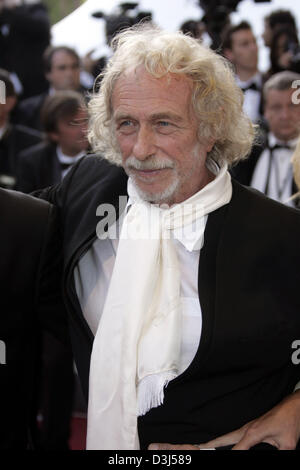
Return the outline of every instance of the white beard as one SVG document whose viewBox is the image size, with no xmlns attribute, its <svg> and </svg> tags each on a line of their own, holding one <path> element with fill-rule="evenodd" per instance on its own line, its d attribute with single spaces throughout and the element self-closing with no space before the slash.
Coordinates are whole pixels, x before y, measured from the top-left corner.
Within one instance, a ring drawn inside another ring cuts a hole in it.
<svg viewBox="0 0 300 470">
<path fill-rule="evenodd" d="M 162 191 L 154 194 L 150 192 L 144 191 L 138 186 L 133 175 L 130 175 L 131 178 L 135 188 L 140 197 L 145 201 L 150 202 L 155 204 L 162 203 L 168 203 L 168 202 L 173 196 L 176 192 L 180 182 L 178 177 L 174 178 L 173 182 L 166 188 Z"/>
<path fill-rule="evenodd" d="M 124 169 L 129 176 L 130 176 L 139 196 L 145 201 L 156 204 L 173 204 L 169 201 L 173 200 L 182 183 L 182 175 L 179 174 L 174 162 L 169 158 L 165 157 L 163 158 L 159 158 L 155 156 L 151 156 L 143 161 L 138 160 L 134 157 L 129 157 L 126 162 Z M 131 166 L 136 169 L 151 169 L 170 168 L 174 171 L 172 180 L 166 188 L 160 192 L 156 193 L 145 191 L 139 187 L 137 179 L 131 170 Z M 197 143 L 192 152 L 192 156 L 195 162 L 199 159 L 201 154 Z"/>
<path fill-rule="evenodd" d="M 130 171 L 130 167 L 128 167 L 128 164 L 131 163 L 135 169 L 155 169 L 170 168 L 174 168 L 174 164 L 170 159 L 166 158 L 161 159 L 156 157 L 153 157 L 145 161 L 141 162 L 133 157 L 129 157 L 125 166 L 125 170 L 132 180 L 132 181 L 137 192 L 142 199 L 148 202 L 155 203 L 167 203 L 170 198 L 174 195 L 180 183 L 180 179 L 176 173 L 175 177 L 171 183 L 162 191 L 158 193 L 153 194 L 153 192 L 147 191 L 142 190 L 139 186 L 136 176 Z"/>
</svg>

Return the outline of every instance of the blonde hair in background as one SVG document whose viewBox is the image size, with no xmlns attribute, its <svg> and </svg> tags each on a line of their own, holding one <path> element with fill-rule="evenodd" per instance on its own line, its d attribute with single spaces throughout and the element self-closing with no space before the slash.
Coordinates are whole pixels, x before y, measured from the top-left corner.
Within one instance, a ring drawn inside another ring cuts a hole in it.
<svg viewBox="0 0 300 470">
<path fill-rule="evenodd" d="M 215 144 L 209 156 L 220 164 L 226 162 L 231 165 L 245 158 L 250 152 L 255 134 L 255 128 L 248 117 L 243 112 L 243 95 L 236 83 L 230 64 L 222 57 L 203 45 L 198 41 L 180 32 L 175 33 L 162 31 L 155 27 L 147 25 L 138 25 L 122 32 L 114 38 L 112 46 L 115 51 L 106 68 L 100 76 L 102 80 L 100 90 L 92 95 L 89 105 L 90 116 L 89 141 L 94 151 L 99 152 L 108 160 L 118 165 L 122 164 L 121 156 L 115 140 L 111 100 L 114 86 L 121 74 L 135 69 L 141 65 L 145 67 L 146 71 L 155 77 L 160 78 L 170 73 L 184 75 L 192 79 L 194 84 L 192 103 L 199 122 L 199 128 L 198 133 L 199 139 L 215 139 Z"/>
<path fill-rule="evenodd" d="M 300 137 L 299 137 L 295 151 L 292 157 L 292 163 L 293 167 L 294 179 L 299 190 L 296 194 L 292 196 L 293 199 L 300 196 Z"/>
</svg>

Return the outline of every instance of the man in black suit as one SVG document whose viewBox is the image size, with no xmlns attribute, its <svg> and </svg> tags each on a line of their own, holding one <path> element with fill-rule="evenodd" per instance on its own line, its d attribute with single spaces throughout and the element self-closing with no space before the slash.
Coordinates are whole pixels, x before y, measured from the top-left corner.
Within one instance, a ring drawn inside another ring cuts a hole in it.
<svg viewBox="0 0 300 470">
<path fill-rule="evenodd" d="M 294 341 L 300 337 L 299 258 L 300 214 L 232 181 L 226 166 L 245 157 L 253 142 L 254 133 L 252 123 L 242 110 L 242 95 L 231 72 L 219 56 L 187 36 L 140 27 L 122 33 L 114 40 L 115 53 L 103 77 L 100 90 L 90 102 L 91 120 L 89 137 L 94 149 L 102 154 L 81 159 L 57 187 L 43 191 L 41 195 L 59 207 L 64 234 L 64 268 L 63 281 L 66 303 L 70 316 L 71 334 L 77 366 L 85 395 L 89 399 L 87 449 L 116 449 L 161 448 L 198 450 L 200 444 L 241 427 L 237 448 L 247 448 L 264 441 L 278 448 L 294 448 L 299 438 L 300 392 L 294 389 L 300 377 L 299 369 L 292 359 Z"/>
<path fill-rule="evenodd" d="M 0 337 L 1 350 L 0 355 L 0 449 L 20 450 L 34 447 L 36 425 L 34 412 L 36 407 L 37 384 L 37 372 L 40 360 L 40 344 L 42 331 L 47 330 L 49 334 L 53 335 L 70 351 L 67 327 L 67 316 L 61 298 L 60 277 L 61 267 L 60 244 L 56 210 L 50 204 L 16 192 L 0 189 L 0 211 L 2 224 L 0 249 L 1 263 L 0 277 L 1 293 Z M 56 429 L 57 434 L 61 431 Z"/>
<path fill-rule="evenodd" d="M 59 91 L 73 90 L 79 92 L 84 96 L 88 90 L 82 86 L 80 82 L 80 58 L 75 50 L 66 46 L 56 46 L 58 47 L 49 46 L 44 53 L 44 68 L 45 76 L 49 84 L 48 90 L 40 94 L 36 95 L 24 100 L 19 103 L 15 118 L 16 122 L 20 123 L 37 130 L 43 130 L 41 118 L 41 111 L 47 97 L 52 95 Z"/>
<path fill-rule="evenodd" d="M 268 127 L 268 131 L 257 145 L 252 150 L 248 159 L 240 163 L 232 169 L 233 176 L 240 182 L 259 190 L 268 196 L 280 202 L 285 203 L 298 208 L 300 199 L 290 200 L 291 196 L 295 193 L 296 187 L 293 177 L 291 158 L 296 146 L 300 127 L 300 107 L 297 89 L 292 87 L 300 80 L 300 74 L 289 71 L 285 71 L 274 75 L 266 82 L 263 89 L 264 109 L 264 116 Z"/>
<path fill-rule="evenodd" d="M 87 113 L 83 97 L 79 93 L 72 91 L 61 91 L 52 96 L 48 97 L 45 103 L 42 114 L 43 124 L 48 140 L 28 149 L 20 154 L 18 170 L 18 189 L 23 192 L 28 193 L 53 185 L 61 181 L 72 165 L 81 158 L 83 157 L 88 147 L 88 143 L 86 134 L 87 128 Z"/>
<path fill-rule="evenodd" d="M 28 149 L 20 155 L 18 173 L 18 190 L 27 193 L 53 185 L 61 181 L 74 163 L 84 156 L 88 146 L 86 134 L 87 122 L 87 113 L 83 97 L 75 91 L 61 91 L 47 98 L 42 115 L 44 127 L 48 140 Z M 43 450 L 67 448 L 68 442 L 74 385 L 73 370 L 73 362 L 68 352 L 47 334 L 44 334 L 43 361 L 44 372 L 42 376 L 41 399 L 41 406 L 40 410 L 43 416 L 43 423 L 39 435 L 39 445 Z M 60 433 L 56 432 L 59 427 Z"/>
<path fill-rule="evenodd" d="M 0 102 L 0 186 L 9 189 L 14 189 L 16 185 L 17 170 L 18 164 L 18 158 L 21 151 L 40 142 L 42 138 L 42 136 L 40 132 L 30 129 L 22 125 L 15 125 L 11 123 L 10 116 L 16 104 L 17 100 L 16 92 L 8 72 L 4 70 L 0 69 L 0 79 L 4 91 L 3 102 Z"/>
<path fill-rule="evenodd" d="M 222 47 L 223 54 L 233 65 L 235 70 L 237 82 L 244 94 L 244 110 L 255 124 L 260 121 L 262 117 L 262 109 L 261 96 L 263 81 L 262 75 L 258 69 L 258 48 L 256 39 L 249 23 L 243 20 L 241 23 L 229 27 L 224 35 Z"/>
</svg>

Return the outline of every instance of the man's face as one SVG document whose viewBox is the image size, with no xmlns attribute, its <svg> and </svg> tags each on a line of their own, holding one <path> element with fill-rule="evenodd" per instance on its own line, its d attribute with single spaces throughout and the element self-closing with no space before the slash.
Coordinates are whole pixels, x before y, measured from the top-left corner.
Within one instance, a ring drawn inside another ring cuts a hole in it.
<svg viewBox="0 0 300 470">
<path fill-rule="evenodd" d="M 245 70 L 253 70 L 254 72 L 257 70 L 258 56 L 258 49 L 255 37 L 250 29 L 242 29 L 232 34 L 232 46 L 231 50 L 227 50 L 228 54 L 226 54 L 229 60 L 236 66 L 237 70 L 241 68 Z"/>
<path fill-rule="evenodd" d="M 211 176 L 205 166 L 207 152 L 211 150 L 213 143 L 199 142 L 197 135 L 198 123 L 191 104 L 192 84 L 190 79 L 169 74 L 164 77 L 158 79 L 152 76 L 141 67 L 134 71 L 123 75 L 117 80 L 112 96 L 113 119 L 115 126 L 116 139 L 121 153 L 124 169 L 132 179 L 138 191 L 142 198 L 151 202 L 172 204 L 184 201 L 205 186 Z"/>
<path fill-rule="evenodd" d="M 86 151 L 88 147 L 87 132 L 87 126 L 88 116 L 86 111 L 79 109 L 77 113 L 72 116 L 68 118 L 62 118 L 58 120 L 56 132 L 51 133 L 50 136 L 53 141 L 62 148 L 63 153 L 69 156 L 75 156 L 82 151 Z"/>
<path fill-rule="evenodd" d="M 76 57 L 64 51 L 58 51 L 53 54 L 52 59 L 51 69 L 46 76 L 47 79 L 55 90 L 78 90 L 80 86 L 80 68 L 79 63 Z"/>
<path fill-rule="evenodd" d="M 269 126 L 270 131 L 280 140 L 287 141 L 296 138 L 299 133 L 300 127 L 300 105 L 293 104 L 292 100 L 292 96 L 295 91 L 294 89 L 282 90 L 271 90 L 268 93 L 266 98 L 264 114 Z"/>
</svg>

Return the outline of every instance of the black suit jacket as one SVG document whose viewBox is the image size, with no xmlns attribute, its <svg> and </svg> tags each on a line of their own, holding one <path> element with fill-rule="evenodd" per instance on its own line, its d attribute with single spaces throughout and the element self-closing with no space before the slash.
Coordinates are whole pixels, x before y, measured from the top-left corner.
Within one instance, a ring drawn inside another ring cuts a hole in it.
<svg viewBox="0 0 300 470">
<path fill-rule="evenodd" d="M 16 184 L 19 156 L 22 151 L 41 142 L 42 136 L 39 132 L 21 125 L 12 125 L 11 123 L 0 141 L 0 186 L 9 189 L 15 189 Z"/>
<path fill-rule="evenodd" d="M 205 242 L 201 253 L 198 277 L 199 298 L 201 304 L 203 324 L 200 344 L 194 360 L 187 370 L 167 386 L 164 405 L 152 410 L 139 420 L 139 431 L 141 446 L 145 447 L 151 442 L 193 443 L 203 442 L 235 429 L 269 410 L 285 396 L 290 393 L 300 377 L 299 368 L 291 362 L 292 342 L 300 337 L 300 325 L 299 266 L 300 212 L 266 198 L 257 191 L 248 189 L 233 181 L 233 196 L 230 203 L 209 215 L 205 231 Z M 63 280 L 77 366 L 85 395 L 88 396 L 88 378 L 93 336 L 81 310 L 74 284 L 74 268 L 96 238 L 95 230 L 100 219 L 95 213 L 100 204 L 111 204 L 116 208 L 117 218 L 119 196 L 127 194 L 127 178 L 122 169 L 109 164 L 98 156 L 90 156 L 81 160 L 70 172 L 59 186 L 45 191 L 40 196 L 48 199 L 60 208 L 61 223 L 64 228 L 64 271 Z"/>
<path fill-rule="evenodd" d="M 45 142 L 41 142 L 41 143 L 22 152 L 19 157 L 18 172 L 18 184 L 17 189 L 23 192 L 28 193 L 53 185 L 61 181 L 61 177 L 62 173 L 60 164 L 58 158 L 57 159 L 56 147 L 53 143 Z"/>
<path fill-rule="evenodd" d="M 36 372 L 40 357 L 40 347 L 41 333 L 44 328 L 69 347 L 67 328 L 67 318 L 61 297 L 60 272 L 61 274 L 60 242 L 55 209 L 44 201 L 40 201 L 30 196 L 15 192 L 0 189 L 0 215 L 1 221 L 0 244 L 0 257 L 1 261 L 0 278 L 1 301 L 0 330 L 1 351 L 0 356 L 0 398 L 0 449 L 24 449 L 33 444 L 30 436 L 35 424 L 31 419 L 31 412 L 35 410 Z"/>
<path fill-rule="evenodd" d="M 256 166 L 262 153 L 267 147 L 267 133 L 261 133 L 257 143 L 253 147 L 250 154 L 247 159 L 243 160 L 240 162 L 230 170 L 231 173 L 234 178 L 243 185 L 250 186 L 253 174 Z M 292 183 L 291 193 L 294 194 L 298 192 L 297 186 L 294 179 Z M 294 199 L 294 205 L 296 208 L 300 208 L 300 198 Z"/>
<path fill-rule="evenodd" d="M 33 129 L 37 130 L 42 131 L 41 115 L 41 111 L 44 103 L 48 95 L 48 90 L 38 95 L 35 95 L 21 101 L 17 106 L 13 116 L 14 122 L 25 125 Z"/>
</svg>

